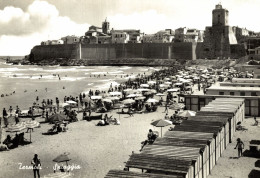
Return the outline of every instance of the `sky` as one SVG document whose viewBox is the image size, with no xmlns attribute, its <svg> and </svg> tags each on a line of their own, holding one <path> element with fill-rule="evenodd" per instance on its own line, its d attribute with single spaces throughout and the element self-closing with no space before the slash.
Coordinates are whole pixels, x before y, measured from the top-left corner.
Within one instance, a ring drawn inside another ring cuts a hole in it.
<svg viewBox="0 0 260 178">
<path fill-rule="evenodd" d="M 40 45 L 41 41 L 59 39 L 64 36 L 70 35 L 83 36 L 90 25 L 100 26 L 106 17 L 110 23 L 110 27 L 116 29 L 139 29 L 146 34 L 153 34 L 160 30 L 169 29 L 175 29 L 181 27 L 196 28 L 202 30 L 207 26 L 211 26 L 212 22 L 212 11 L 217 3 L 221 3 L 223 7 L 229 10 L 229 26 L 237 26 L 258 32 L 260 32 L 260 25 L 258 17 L 260 17 L 260 0 L 0 0 L 0 56 L 23 56 L 29 54 L 31 49 L 36 45 Z"/>
</svg>

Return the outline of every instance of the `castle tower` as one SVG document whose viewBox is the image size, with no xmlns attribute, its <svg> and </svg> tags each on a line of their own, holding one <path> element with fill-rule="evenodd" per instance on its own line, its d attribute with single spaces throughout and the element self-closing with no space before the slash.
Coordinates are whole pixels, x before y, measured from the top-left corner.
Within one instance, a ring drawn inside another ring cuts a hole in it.
<svg viewBox="0 0 260 178">
<path fill-rule="evenodd" d="M 228 19 L 229 11 L 227 9 L 223 9 L 221 4 L 217 4 L 219 5 L 216 5 L 214 10 L 212 12 L 212 24 L 213 28 L 215 26 L 228 26 Z"/>
<path fill-rule="evenodd" d="M 109 30 L 110 26 L 110 24 L 111 23 L 107 22 L 107 17 L 104 22 L 102 24 L 102 31 L 105 35 L 106 34 L 110 33 L 110 28 Z"/>
<path fill-rule="evenodd" d="M 198 56 L 201 58 L 220 59 L 231 57 L 231 45 L 233 45 L 237 44 L 237 41 L 235 35 L 234 35 L 232 27 L 230 27 L 228 23 L 229 11 L 225 9 L 223 9 L 221 4 L 217 4 L 213 10 L 212 13 L 212 26 L 210 27 L 206 27 L 205 32 L 205 36 L 204 41 L 202 47 Z"/>
</svg>

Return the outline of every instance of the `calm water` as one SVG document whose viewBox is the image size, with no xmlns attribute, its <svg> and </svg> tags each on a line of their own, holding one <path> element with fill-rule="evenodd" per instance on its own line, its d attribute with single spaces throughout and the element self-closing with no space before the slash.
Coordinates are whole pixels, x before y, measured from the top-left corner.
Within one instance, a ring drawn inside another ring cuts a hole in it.
<svg viewBox="0 0 260 178">
<path fill-rule="evenodd" d="M 60 101 L 63 101 L 64 96 L 76 96 L 80 93 L 89 91 L 90 89 L 95 90 L 107 90 L 112 82 L 113 86 L 130 78 L 134 78 L 137 74 L 144 74 L 148 75 L 155 70 L 159 70 L 159 68 L 147 67 L 136 67 L 122 66 L 118 67 L 114 66 L 74 66 L 70 67 L 60 66 L 33 66 L 35 65 L 27 66 L 5 64 L 5 61 L 0 61 L 0 94 L 4 94 L 5 96 L 0 98 L 0 110 L 1 114 L 4 106 L 7 110 L 11 105 L 14 109 L 18 104 L 20 109 L 28 109 L 38 96 L 40 102 L 43 99 L 50 99 L 54 100 L 56 96 L 59 97 Z M 14 90 L 16 94 L 13 94 Z"/>
</svg>

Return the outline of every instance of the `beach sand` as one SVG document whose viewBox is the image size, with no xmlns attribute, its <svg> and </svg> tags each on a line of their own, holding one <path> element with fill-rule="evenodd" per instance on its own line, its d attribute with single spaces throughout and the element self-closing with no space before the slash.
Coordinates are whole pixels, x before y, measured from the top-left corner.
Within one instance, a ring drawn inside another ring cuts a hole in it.
<svg viewBox="0 0 260 178">
<path fill-rule="evenodd" d="M 34 154 L 38 154 L 41 160 L 43 169 L 40 171 L 42 176 L 53 172 L 53 167 L 55 164 L 52 160 L 57 156 L 65 152 L 69 152 L 71 160 L 68 165 L 80 165 L 81 169 L 72 171 L 75 175 L 75 177 L 104 177 L 110 169 L 123 169 L 125 164 L 132 152 L 138 153 L 141 146 L 141 142 L 145 140 L 149 129 L 153 129 L 161 133 L 161 129 L 150 125 L 151 122 L 155 120 L 165 118 L 164 107 L 159 107 L 157 112 L 151 113 L 135 114 L 134 117 L 129 117 L 129 115 L 121 114 L 120 119 L 121 125 L 95 126 L 98 121 L 81 121 L 69 124 L 69 131 L 60 133 L 57 135 L 42 135 L 41 133 L 45 132 L 53 125 L 47 124 L 41 124 L 41 128 L 35 128 L 32 134 L 32 144 L 21 146 L 12 150 L 0 153 L 0 164 L 2 167 L 0 177 L 16 177 L 27 178 L 33 176 L 33 170 L 20 170 L 18 162 L 23 164 L 21 165 L 29 165 Z M 115 110 L 107 115 L 113 115 L 113 117 L 119 118 L 119 114 L 116 114 L 117 110 Z M 170 126 L 163 128 L 163 133 L 168 130 Z M 169 114 L 173 114 L 174 110 L 169 110 Z M 29 133 L 26 133 L 26 138 L 29 139 Z M 79 118 L 82 118 L 82 114 L 78 114 Z M 43 119 L 37 118 L 38 122 Z"/>
</svg>

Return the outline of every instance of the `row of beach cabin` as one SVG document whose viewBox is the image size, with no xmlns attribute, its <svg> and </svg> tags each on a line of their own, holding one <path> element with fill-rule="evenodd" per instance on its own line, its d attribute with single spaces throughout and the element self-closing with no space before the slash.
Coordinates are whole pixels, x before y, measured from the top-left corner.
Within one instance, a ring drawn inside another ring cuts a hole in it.
<svg viewBox="0 0 260 178">
<path fill-rule="evenodd" d="M 239 121 L 243 121 L 245 114 L 244 105 L 245 107 L 244 99 L 238 98 L 217 98 L 209 102 L 207 106 L 201 108 L 201 111 L 198 111 L 195 116 L 183 121 L 180 125 L 176 125 L 172 130 L 166 132 L 164 136 L 156 139 L 154 143 L 146 146 L 140 154 L 132 154 L 126 164 L 126 170 L 110 170 L 106 176 L 106 178 L 115 177 L 153 177 L 192 178 L 205 178 L 209 175 L 226 148 L 228 144 L 232 142 L 233 135 L 236 130 L 236 125 Z"/>
</svg>

